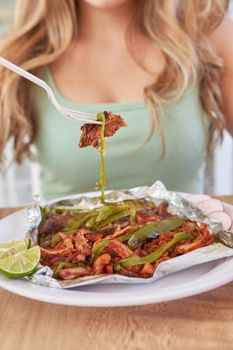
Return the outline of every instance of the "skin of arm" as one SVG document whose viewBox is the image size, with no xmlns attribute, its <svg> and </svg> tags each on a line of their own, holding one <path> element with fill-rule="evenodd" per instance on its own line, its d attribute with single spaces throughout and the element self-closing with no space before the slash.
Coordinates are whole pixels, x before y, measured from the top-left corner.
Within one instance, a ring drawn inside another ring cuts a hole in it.
<svg viewBox="0 0 233 350">
<path fill-rule="evenodd" d="M 224 63 L 224 67 L 221 74 L 221 89 L 223 101 L 223 105 L 226 123 L 226 128 L 233 137 L 233 39 L 232 41 L 233 33 L 233 23 L 231 19 L 225 18 L 221 24 L 212 34 L 210 38 L 213 47 L 217 54 L 222 58 Z"/>
<path fill-rule="evenodd" d="M 4 48 L 5 40 L 4 41 L 1 37 L 0 39 L 0 50 Z"/>
</svg>

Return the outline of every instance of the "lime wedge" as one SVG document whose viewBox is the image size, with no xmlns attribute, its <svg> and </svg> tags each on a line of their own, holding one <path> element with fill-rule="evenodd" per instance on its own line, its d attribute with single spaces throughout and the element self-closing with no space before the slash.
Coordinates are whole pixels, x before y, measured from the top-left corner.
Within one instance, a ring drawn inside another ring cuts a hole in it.
<svg viewBox="0 0 233 350">
<path fill-rule="evenodd" d="M 19 278 L 24 276 L 29 275 L 34 271 L 38 264 L 40 260 L 40 248 L 39 246 L 35 246 L 29 249 L 20 251 L 3 259 L 0 260 L 0 272 L 11 278 Z"/>
<path fill-rule="evenodd" d="M 25 240 L 23 240 L 10 242 L 4 243 L 0 243 L 0 260 L 12 255 L 13 255 L 19 252 L 27 250 L 30 246 L 29 239 Z"/>
</svg>

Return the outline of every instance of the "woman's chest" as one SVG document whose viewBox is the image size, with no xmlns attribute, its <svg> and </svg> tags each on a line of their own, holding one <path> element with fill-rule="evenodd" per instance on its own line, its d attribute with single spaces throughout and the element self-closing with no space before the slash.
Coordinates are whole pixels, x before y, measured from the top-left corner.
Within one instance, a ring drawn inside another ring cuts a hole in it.
<svg viewBox="0 0 233 350">
<path fill-rule="evenodd" d="M 109 48 L 101 47 L 93 45 L 90 47 L 81 44 L 72 51 L 68 51 L 55 62 L 50 67 L 53 76 L 57 86 L 62 95 L 71 101 L 78 103 L 93 103 L 112 102 L 133 101 L 138 100 L 143 98 L 143 91 L 145 87 L 154 83 L 158 75 L 161 71 L 164 63 L 162 55 L 158 52 L 154 53 L 152 60 L 152 52 L 149 56 L 151 62 L 144 62 L 153 73 L 150 73 L 140 66 L 125 47 L 112 46 Z M 143 59 L 139 58 L 140 62 Z"/>
</svg>

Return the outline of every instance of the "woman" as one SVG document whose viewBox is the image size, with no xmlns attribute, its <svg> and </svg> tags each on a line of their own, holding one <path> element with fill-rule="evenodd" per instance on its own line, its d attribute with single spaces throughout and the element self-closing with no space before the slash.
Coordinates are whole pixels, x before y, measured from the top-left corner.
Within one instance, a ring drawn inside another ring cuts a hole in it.
<svg viewBox="0 0 233 350">
<path fill-rule="evenodd" d="M 162 180 L 169 189 L 190 192 L 203 192 L 204 162 L 207 150 L 213 143 L 215 136 L 221 139 L 224 127 L 233 133 L 233 104 L 231 96 L 233 85 L 233 44 L 231 39 L 233 32 L 233 25 L 225 16 L 229 0 L 87 0 L 22 0 L 17 2 L 13 32 L 8 41 L 4 44 L 1 55 L 44 79 L 52 88 L 59 102 L 68 107 L 95 113 L 106 110 L 121 115 L 129 125 L 109 140 L 106 159 L 107 188 L 123 188 L 151 184 L 157 179 Z M 45 93 L 27 81 L 1 67 L 0 150 L 1 155 L 8 139 L 13 135 L 14 141 L 15 159 L 20 162 L 25 155 L 30 157 L 32 144 L 36 145 L 38 159 L 41 165 L 42 192 L 46 198 L 93 190 L 99 171 L 99 159 L 94 149 L 77 149 L 76 145 L 80 136 L 80 124 L 63 118 L 49 102 Z"/>
</svg>

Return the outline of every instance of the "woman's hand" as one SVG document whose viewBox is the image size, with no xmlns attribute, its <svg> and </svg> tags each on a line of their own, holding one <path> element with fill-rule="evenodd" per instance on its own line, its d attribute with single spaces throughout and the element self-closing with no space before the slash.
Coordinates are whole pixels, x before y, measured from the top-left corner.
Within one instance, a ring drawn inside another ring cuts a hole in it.
<svg viewBox="0 0 233 350">
<path fill-rule="evenodd" d="M 222 72 L 221 83 L 221 88 L 223 99 L 223 103 L 224 111 L 226 119 L 226 127 L 233 137 L 233 22 L 227 17 L 216 30 L 212 34 L 210 39 L 214 48 L 219 56 L 223 59 L 224 63 L 224 68 Z"/>
</svg>

